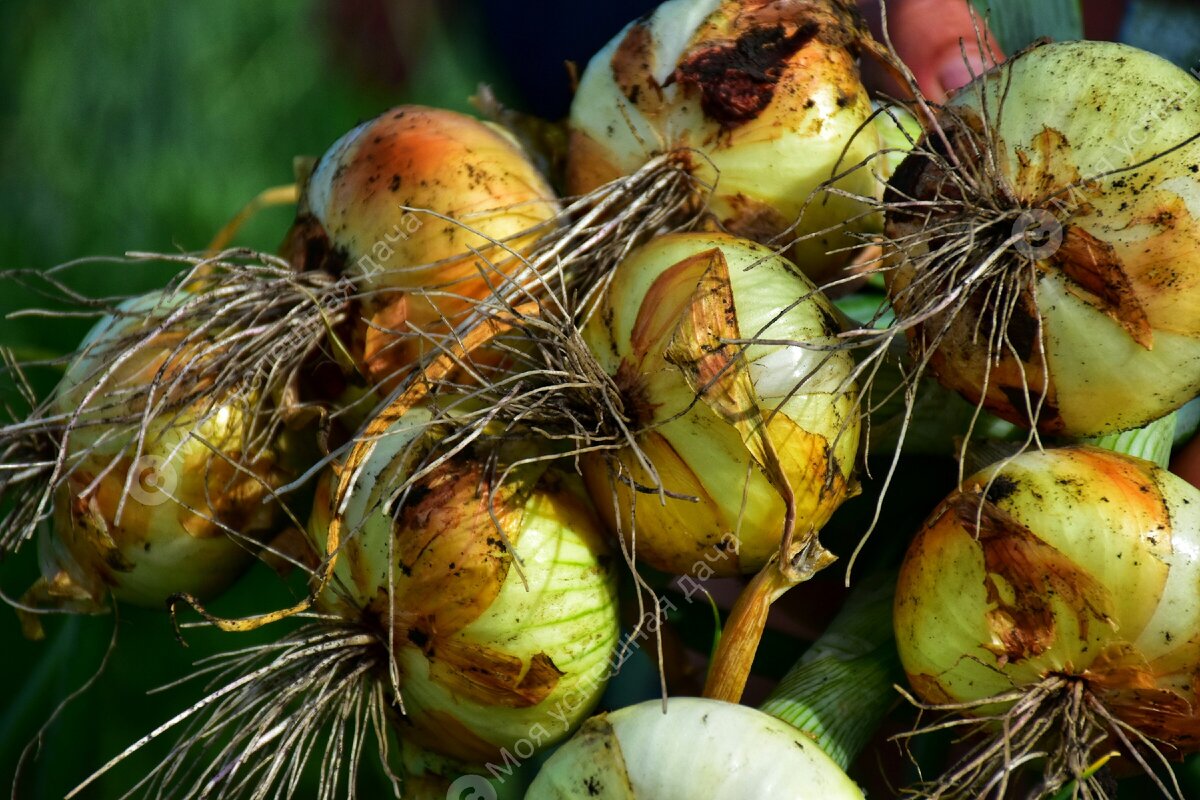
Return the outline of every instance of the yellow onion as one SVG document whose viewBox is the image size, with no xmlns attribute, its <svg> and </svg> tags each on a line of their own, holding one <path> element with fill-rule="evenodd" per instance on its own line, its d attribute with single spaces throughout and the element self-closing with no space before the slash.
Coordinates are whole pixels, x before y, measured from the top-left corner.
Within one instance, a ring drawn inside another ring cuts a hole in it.
<svg viewBox="0 0 1200 800">
<path fill-rule="evenodd" d="M 816 532 L 854 488 L 852 473 L 860 431 L 850 355 L 819 349 L 830 344 L 837 328 L 830 304 L 790 262 L 754 242 L 719 233 L 682 233 L 658 237 L 618 265 L 603 301 L 583 331 L 585 342 L 618 387 L 639 454 L 628 446 L 606 457 L 593 453 L 582 459 L 583 474 L 595 504 L 611 526 L 636 543 L 636 555 L 657 568 L 683 574 L 705 558 L 720 575 L 758 570 L 779 549 L 786 508 L 780 485 L 785 480 L 795 496 L 796 530 Z M 791 344 L 722 344 L 731 340 L 759 338 L 795 342 Z M 659 483 L 641 459 L 653 466 L 667 495 L 658 495 Z"/>
<path fill-rule="evenodd" d="M 31 593 L 43 600 L 97 605 L 110 591 L 119 601 L 161 607 L 172 594 L 187 593 L 201 599 L 212 598 L 233 582 L 253 560 L 259 544 L 277 529 L 282 516 L 279 503 L 266 501 L 288 478 L 279 439 L 262 436 L 259 392 L 251 388 L 234 396 L 205 398 L 179 408 L 168 399 L 147 423 L 139 450 L 137 438 L 147 400 L 146 386 L 157 379 L 165 388 L 183 360 L 196 356 L 203 343 L 176 349 L 187 332 L 166 332 L 155 335 L 106 376 L 117 343 L 149 324 L 142 315 L 177 301 L 166 293 L 156 292 L 123 303 L 117 316 L 105 317 L 88 335 L 58 388 L 53 410 L 69 419 L 64 477 L 55 489 L 53 530 L 43 529 L 43 578 Z"/>
<path fill-rule="evenodd" d="M 599 797 L 615 800 L 737 800 L 784 797 L 800 800 L 862 800 L 862 792 L 807 734 L 759 710 L 706 698 L 671 698 L 664 714 L 661 701 L 650 701 L 594 717 L 545 763 L 526 794 L 526 800 L 566 800 L 570 798 Z"/>
<path fill-rule="evenodd" d="M 434 334 L 447 332 L 446 322 L 459 323 L 474 305 L 522 265 L 506 248 L 524 252 L 551 227 L 560 210 L 552 190 L 514 139 L 498 127 L 452 111 L 416 106 L 400 106 L 351 130 L 331 146 L 318 163 L 306 186 L 305 207 L 287 245 L 305 265 L 350 272 L 362 293 L 362 315 L 369 324 L 361 327 L 355 349 L 373 379 L 390 375 L 411 363 L 428 344 L 412 336 L 397 338 L 414 327 Z"/>
<path fill-rule="evenodd" d="M 1200 516 L 1200 491 L 1150 462 L 1084 445 L 1040 452 L 1027 452 L 971 477 L 934 512 L 910 546 L 901 569 L 893 614 L 900 657 L 913 689 L 929 703 L 975 703 L 975 714 L 995 712 L 993 699 L 1055 680 L 1091 699 L 1142 734 L 1187 753 L 1200 747 Z"/>
<path fill-rule="evenodd" d="M 571 110 L 566 189 L 574 195 L 631 172 L 659 153 L 679 151 L 701 182 L 715 186 L 708 207 L 724 230 L 762 242 L 782 235 L 785 239 L 838 226 L 836 230 L 797 243 L 788 254 L 814 279 L 823 280 L 848 260 L 848 253 L 828 253 L 853 244 L 849 234 L 871 227 L 863 201 L 823 192 L 805 209 L 811 194 L 834 175 L 870 158 L 880 146 L 875 130 L 864 130 L 872 109 L 855 62 L 858 41 L 867 34 L 853 6 L 842 2 L 763 2 L 759 0 L 668 0 L 648 15 L 630 24 L 593 57 L 583 74 Z M 863 197 L 875 197 L 875 178 L 868 169 L 858 169 L 836 183 L 838 189 Z"/>
<path fill-rule="evenodd" d="M 518 469 L 500 486 L 489 476 L 482 461 L 462 453 L 427 471 L 418 471 L 438 436 L 429 429 L 430 411 L 418 406 L 390 428 L 364 464 L 345 503 L 345 539 L 339 551 L 335 579 L 321 596 L 322 606 L 346 620 L 360 620 L 391 644 L 404 715 L 399 729 L 406 740 L 453 759 L 476 764 L 490 762 L 519 747 L 548 745 L 567 736 L 595 705 L 609 675 L 609 662 L 618 634 L 614 571 L 594 515 L 575 478 L 545 469 Z M 309 529 L 323 552 L 330 518 L 329 481 L 324 481 Z M 387 501 L 407 481 L 394 508 Z"/>
<path fill-rule="evenodd" d="M 898 265 L 890 290 L 899 318 L 910 323 L 912 344 L 929 362 L 941 382 L 1009 421 L 1068 436 L 1091 436 L 1141 426 L 1175 409 L 1200 393 L 1200 154 L 1200 92 L 1193 76 L 1159 57 L 1115 42 L 1067 42 L 1040 46 L 1020 54 L 954 94 L 937 115 L 938 126 L 892 177 L 887 229 Z"/>
</svg>

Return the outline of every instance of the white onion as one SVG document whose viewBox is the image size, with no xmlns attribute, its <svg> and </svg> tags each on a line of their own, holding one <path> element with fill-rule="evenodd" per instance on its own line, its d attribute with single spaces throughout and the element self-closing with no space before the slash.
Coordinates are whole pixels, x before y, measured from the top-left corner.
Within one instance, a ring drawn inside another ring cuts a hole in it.
<svg viewBox="0 0 1200 800">
<path fill-rule="evenodd" d="M 526 800 L 551 800 L 597 796 L 611 800 L 748 800 L 752 798 L 788 798 L 792 800 L 862 800 L 864 794 L 804 732 L 760 711 L 720 701 L 681 697 L 669 699 L 665 714 L 660 701 L 649 701 L 593 718 L 546 762 L 526 794 Z"/>
</svg>

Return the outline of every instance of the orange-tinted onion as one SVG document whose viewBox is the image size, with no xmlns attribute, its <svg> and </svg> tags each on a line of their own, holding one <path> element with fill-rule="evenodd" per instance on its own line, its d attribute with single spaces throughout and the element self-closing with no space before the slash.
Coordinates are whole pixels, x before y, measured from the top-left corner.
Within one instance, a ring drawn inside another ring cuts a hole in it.
<svg viewBox="0 0 1200 800">
<path fill-rule="evenodd" d="M 307 183 L 305 212 L 294 229 L 304 241 L 289 243 L 290 248 L 318 253 L 317 263 L 352 274 L 364 296 L 360 309 L 367 324 L 360 326 L 352 349 L 376 382 L 405 369 L 429 346 L 418 337 L 393 335 L 384 330 L 407 332 L 413 327 L 438 335 L 462 320 L 474 305 L 521 265 L 502 246 L 525 253 L 552 225 L 560 210 L 551 188 L 514 139 L 500 128 L 456 112 L 419 106 L 401 106 L 357 127 L 335 142 L 320 160 Z"/>
</svg>

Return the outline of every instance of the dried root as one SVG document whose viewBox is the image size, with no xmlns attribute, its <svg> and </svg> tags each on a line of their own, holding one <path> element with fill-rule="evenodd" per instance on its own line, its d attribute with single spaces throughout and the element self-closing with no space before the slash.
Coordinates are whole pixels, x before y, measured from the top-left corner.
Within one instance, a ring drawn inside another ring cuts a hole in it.
<svg viewBox="0 0 1200 800">
<path fill-rule="evenodd" d="M 403 779 L 391 772 L 389 750 L 390 698 L 380 677 L 386 673 L 386 649 L 375 635 L 334 619 L 322 619 L 304 626 L 275 643 L 246 648 L 200 661 L 191 677 L 158 691 L 208 676 L 207 695 L 127 748 L 69 793 L 68 799 L 77 795 L 136 751 L 182 725 L 183 731 L 165 759 L 121 797 L 176 798 L 293 797 L 309 763 L 315 756 L 319 764 L 317 797 L 326 800 L 358 797 L 359 769 L 369 738 L 373 738 L 381 765 L 392 784 L 394 797 L 402 797 Z"/>
<path fill-rule="evenodd" d="M 14 421 L 0 428 L 0 497 L 8 509 L 0 523 L 0 553 L 13 553 L 52 515 L 54 494 L 85 461 L 103 459 L 88 492 L 109 473 L 123 468 L 124 497 L 138 490 L 140 457 L 153 445 L 154 429 L 187 427 L 193 436 L 219 409 L 233 407 L 253 423 L 245 433 L 235 471 L 243 475 L 285 427 L 302 418 L 322 413 L 320 406 L 304 399 L 300 386 L 306 363 L 321 354 L 337 358 L 335 328 L 346 316 L 352 289 L 347 283 L 316 273 L 297 274 L 275 257 L 235 249 L 210 258 L 136 253 L 114 262 L 126 267 L 165 262 L 184 265 L 157 302 L 128 305 L 126 297 L 91 299 L 71 289 L 66 272 L 98 261 L 75 262 L 44 272 L 14 272 L 5 277 L 33 287 L 71 310 L 26 311 L 19 315 L 53 319 L 77 316 L 112 317 L 115 333 L 84 344 L 77 352 L 49 361 L 20 364 L 6 354 L 5 369 L 14 379 L 27 409 L 8 408 Z M 71 367 L 69 401 L 55 395 L 38 403 L 24 375 L 30 369 Z M 150 376 L 148 380 L 123 379 L 131 371 Z"/>
<path fill-rule="evenodd" d="M 1015 796 L 1036 800 L 1059 797 L 1062 790 L 1078 800 L 1106 800 L 1116 794 L 1105 766 L 1114 757 L 1130 758 L 1152 781 L 1162 796 L 1170 800 L 1183 800 L 1183 793 L 1159 747 L 1135 728 L 1114 716 L 1081 678 L 1055 675 L 1046 678 L 1037 684 L 998 696 L 961 704 L 926 705 L 899 689 L 913 705 L 924 711 L 960 715 L 893 737 L 905 746 L 914 737 L 941 730 L 962 731 L 959 741 L 968 743 L 964 755 L 936 780 L 924 781 L 905 791 L 905 796 L 938 800 L 1001 800 Z M 1040 761 L 1040 775 L 1033 777 Z M 1152 762 L 1164 768 L 1157 771 Z"/>
</svg>

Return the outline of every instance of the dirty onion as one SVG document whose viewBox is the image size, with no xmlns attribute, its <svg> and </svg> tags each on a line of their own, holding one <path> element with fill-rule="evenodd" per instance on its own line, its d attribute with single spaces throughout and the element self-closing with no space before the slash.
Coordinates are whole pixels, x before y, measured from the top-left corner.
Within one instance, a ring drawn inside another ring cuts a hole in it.
<svg viewBox="0 0 1200 800">
<path fill-rule="evenodd" d="M 872 109 L 855 63 L 856 43 L 869 36 L 853 8 L 840 2 L 762 4 L 730 0 L 668 0 L 649 15 L 630 24 L 592 58 L 582 76 L 571 110 L 567 190 L 580 194 L 636 169 L 657 153 L 677 152 L 701 182 L 714 187 L 708 208 L 724 230 L 765 243 L 778 236 L 783 243 L 814 231 L 821 234 L 796 243 L 787 254 L 816 281 L 829 277 L 850 258 L 848 252 L 830 253 L 854 244 L 849 234 L 872 227 L 866 204 L 851 196 L 812 193 L 835 174 L 868 160 L 880 146 L 876 132 L 866 124 Z M 837 189 L 863 197 L 875 196 L 875 179 L 868 169 L 858 169 L 836 182 Z"/>
<path fill-rule="evenodd" d="M 927 703 L 977 716 L 1004 719 L 1004 731 L 986 739 L 941 780 L 953 797 L 975 797 L 975 791 L 1010 770 L 1030 751 L 1049 747 L 1045 765 L 1046 796 L 1069 780 L 1090 781 L 1083 774 L 1105 751 L 1099 747 L 1124 749 L 1124 759 L 1135 758 L 1131 741 L 1145 754 L 1149 737 L 1183 754 L 1200 748 L 1200 605 L 1195 601 L 1200 572 L 1200 491 L 1150 462 L 1084 445 L 1041 452 L 1029 451 L 971 477 L 935 511 L 911 544 L 900 573 L 894 615 L 898 651 L 913 690 Z"/>
<path fill-rule="evenodd" d="M 539 746 L 566 737 L 600 699 L 617 635 L 615 576 L 593 512 L 576 479 L 534 466 L 518 468 L 501 484 L 487 472 L 484 462 L 464 453 L 435 464 L 428 457 L 437 435 L 428 410 L 420 406 L 404 415 L 378 442 L 344 500 L 345 539 L 339 552 L 334 580 L 323 592 L 319 605 L 346 620 L 360 620 L 389 644 L 404 714 L 398 728 L 402 736 L 437 753 L 471 764 L 484 764 L 540 729 Z M 309 527 L 322 553 L 331 513 L 330 480 L 323 481 Z"/>
<path fill-rule="evenodd" d="M 1193 76 L 1155 55 L 1115 43 L 1071 42 L 1042 45 L 1019 55 L 957 92 L 933 118 L 938 123 L 892 177 L 886 228 L 891 254 L 898 264 L 889 289 L 900 324 L 908 330 L 918 364 L 927 361 L 941 382 L 1007 420 L 1056 434 L 1090 436 L 1136 427 L 1167 414 L 1200 393 L 1200 118 L 1200 97 Z"/>
<path fill-rule="evenodd" d="M 130 352 L 113 368 L 114 347 L 154 322 L 143 315 L 176 301 L 168 292 L 156 292 L 122 303 L 118 316 L 106 317 L 89 333 L 57 390 L 53 410 L 70 421 L 64 462 L 67 473 L 54 494 L 54 528 L 42 528 L 43 576 L 25 597 L 28 602 L 87 610 L 101 604 L 109 592 L 123 602 L 160 607 L 176 592 L 209 600 L 233 582 L 251 562 L 259 545 L 283 521 L 280 506 L 267 498 L 287 479 L 278 437 L 263 437 L 259 392 L 255 389 L 198 399 L 185 408 L 171 408 L 170 377 L 190 359 L 202 357 L 203 340 L 180 347 L 187 331 L 162 332 Z M 151 418 L 139 438 L 148 396 L 164 408 Z M 163 384 L 156 397 L 146 390 L 151 381 Z"/>
<path fill-rule="evenodd" d="M 834 560 L 815 536 L 841 502 L 856 490 L 852 472 L 860 432 L 851 359 L 847 353 L 827 351 L 837 325 L 828 302 L 789 261 L 750 241 L 718 233 L 680 233 L 657 238 L 620 264 L 600 305 L 585 328 L 584 339 L 602 367 L 615 379 L 634 446 L 585 455 L 580 464 L 594 503 L 636 558 L 668 573 L 687 574 L 699 563 L 722 575 L 765 571 L 760 589 L 770 596 L 795 581 L 804 579 Z M 758 642 L 736 623 L 725 635 L 729 644 Z M 811 346 L 754 343 L 758 339 L 806 343 Z"/>
<path fill-rule="evenodd" d="M 398 376 L 432 346 L 417 333 L 443 336 L 523 263 L 509 252 L 523 252 L 552 227 L 560 210 L 552 190 L 514 139 L 501 128 L 452 111 L 416 106 L 400 106 L 349 131 L 328 149 L 309 178 L 298 218 L 286 246 L 293 260 L 307 267 L 352 274 L 360 291 L 362 318 L 352 349 L 370 379 L 377 382 Z"/>
</svg>

